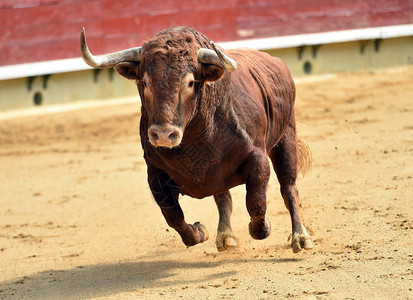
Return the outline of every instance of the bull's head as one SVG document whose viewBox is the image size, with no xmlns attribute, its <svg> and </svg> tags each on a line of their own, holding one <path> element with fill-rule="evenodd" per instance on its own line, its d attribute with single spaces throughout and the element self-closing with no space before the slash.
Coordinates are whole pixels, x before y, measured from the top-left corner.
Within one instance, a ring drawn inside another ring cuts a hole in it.
<svg viewBox="0 0 413 300">
<path fill-rule="evenodd" d="M 148 123 L 148 135 L 150 143 L 154 146 L 172 148 L 178 146 L 181 142 L 185 128 L 196 112 L 197 101 L 197 90 L 204 82 L 212 82 L 220 79 L 226 71 L 232 72 L 237 68 L 237 64 L 216 47 L 212 40 L 210 43 L 213 49 L 201 48 L 192 35 L 183 30 L 171 29 L 160 34 L 142 46 L 125 50 L 102 56 L 95 56 L 91 54 L 86 43 L 85 32 L 83 27 L 80 40 L 82 56 L 86 63 L 95 68 L 101 69 L 114 67 L 119 74 L 125 77 L 136 81 L 142 101 L 143 109 L 147 115 Z"/>
</svg>

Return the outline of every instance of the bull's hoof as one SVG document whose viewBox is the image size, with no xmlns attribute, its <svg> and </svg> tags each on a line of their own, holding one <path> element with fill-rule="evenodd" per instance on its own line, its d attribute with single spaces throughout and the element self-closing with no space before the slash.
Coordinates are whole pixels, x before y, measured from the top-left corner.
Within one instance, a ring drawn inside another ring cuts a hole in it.
<svg viewBox="0 0 413 300">
<path fill-rule="evenodd" d="M 201 238 L 199 242 L 200 243 L 207 241 L 209 238 L 209 233 L 204 225 L 203 226 L 200 222 L 196 222 L 192 225 L 199 231 L 201 235 Z"/>
<path fill-rule="evenodd" d="M 255 239 L 260 240 L 267 238 L 270 234 L 271 230 L 271 224 L 269 219 L 265 218 L 257 221 L 253 221 L 253 219 L 249 224 L 249 232 L 251 237 Z"/>
<path fill-rule="evenodd" d="M 216 243 L 217 249 L 219 252 L 222 252 L 230 248 L 234 248 L 237 247 L 237 243 L 235 238 L 232 233 L 233 232 L 218 232 L 216 239 Z"/>
<path fill-rule="evenodd" d="M 205 226 L 197 222 L 192 225 L 188 224 L 187 225 L 184 231 L 179 232 L 181 236 L 182 240 L 187 247 L 190 247 L 200 243 L 202 243 L 209 239 L 209 234 Z"/>
<path fill-rule="evenodd" d="M 313 248 L 313 244 L 311 238 L 308 234 L 309 233 L 305 233 L 297 234 L 297 233 L 293 235 L 291 246 L 293 250 L 294 253 L 297 253 L 301 251 L 302 249 L 309 250 Z"/>
</svg>

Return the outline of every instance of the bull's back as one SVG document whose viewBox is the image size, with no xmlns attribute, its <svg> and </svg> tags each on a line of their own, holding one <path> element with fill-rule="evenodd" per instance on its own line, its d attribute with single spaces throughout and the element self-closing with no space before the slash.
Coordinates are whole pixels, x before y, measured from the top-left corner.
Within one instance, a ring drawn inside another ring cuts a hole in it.
<svg viewBox="0 0 413 300">
<path fill-rule="evenodd" d="M 246 128 L 249 125 L 260 128 L 265 134 L 265 143 L 268 150 L 275 146 L 282 135 L 290 120 L 294 106 L 295 94 L 295 86 L 290 72 L 284 62 L 280 58 L 273 57 L 266 53 L 250 49 L 238 49 L 228 51 L 228 54 L 238 63 L 238 69 L 231 74 L 231 81 L 233 86 L 234 102 L 234 106 L 238 106 L 238 111 L 247 113 L 244 119 L 246 123 Z"/>
</svg>

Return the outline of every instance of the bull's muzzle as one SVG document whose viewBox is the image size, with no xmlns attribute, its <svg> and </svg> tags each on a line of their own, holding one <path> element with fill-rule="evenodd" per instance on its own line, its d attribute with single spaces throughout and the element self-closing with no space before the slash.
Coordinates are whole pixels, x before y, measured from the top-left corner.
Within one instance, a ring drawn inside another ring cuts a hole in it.
<svg viewBox="0 0 413 300">
<path fill-rule="evenodd" d="M 149 131 L 148 129 L 149 140 L 152 145 L 156 147 L 161 147 L 172 148 L 177 146 L 181 143 L 183 132 L 179 127 L 169 124 L 164 125 L 154 125 L 150 126 Z"/>
</svg>

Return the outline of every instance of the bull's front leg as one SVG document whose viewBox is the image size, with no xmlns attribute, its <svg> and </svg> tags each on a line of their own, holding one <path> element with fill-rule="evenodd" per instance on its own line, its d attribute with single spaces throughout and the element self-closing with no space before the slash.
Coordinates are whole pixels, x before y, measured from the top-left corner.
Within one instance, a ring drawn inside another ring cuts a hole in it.
<svg viewBox="0 0 413 300">
<path fill-rule="evenodd" d="M 179 195 L 179 191 L 174 181 L 164 172 L 149 165 L 148 166 L 148 180 L 151 191 L 165 218 L 169 226 L 173 228 L 178 232 L 186 246 L 193 246 L 208 240 L 209 236 L 208 232 L 204 226 L 198 222 L 197 222 L 192 225 L 185 222 L 184 215 L 178 201 Z"/>
<path fill-rule="evenodd" d="M 265 239 L 270 235 L 271 229 L 271 225 L 269 219 L 265 217 L 266 211 L 266 195 L 268 183 L 270 175 L 270 169 L 268 160 L 264 154 L 259 152 L 251 155 L 246 161 L 244 169 L 244 174 L 246 181 L 246 188 L 247 192 L 246 197 L 246 202 L 247 210 L 250 216 L 251 220 L 249 224 L 249 235 L 255 239 Z"/>
<path fill-rule="evenodd" d="M 226 190 L 226 192 L 214 196 L 215 201 L 218 208 L 219 216 L 219 222 L 217 231 L 216 244 L 218 251 L 221 252 L 226 250 L 237 246 L 237 243 L 231 227 L 230 220 L 231 215 L 232 211 L 232 200 L 230 192 Z"/>
</svg>

